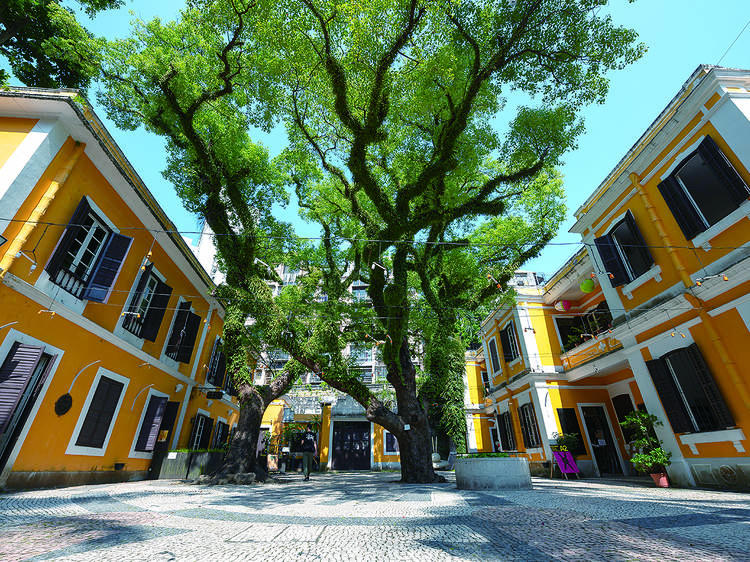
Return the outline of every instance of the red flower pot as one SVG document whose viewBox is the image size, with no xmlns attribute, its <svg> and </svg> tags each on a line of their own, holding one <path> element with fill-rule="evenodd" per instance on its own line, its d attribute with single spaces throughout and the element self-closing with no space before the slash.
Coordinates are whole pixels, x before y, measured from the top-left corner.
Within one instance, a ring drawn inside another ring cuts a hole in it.
<svg viewBox="0 0 750 562">
<path fill-rule="evenodd" d="M 668 475 L 665 473 L 652 473 L 650 475 L 657 487 L 665 488 L 669 487 Z"/>
</svg>

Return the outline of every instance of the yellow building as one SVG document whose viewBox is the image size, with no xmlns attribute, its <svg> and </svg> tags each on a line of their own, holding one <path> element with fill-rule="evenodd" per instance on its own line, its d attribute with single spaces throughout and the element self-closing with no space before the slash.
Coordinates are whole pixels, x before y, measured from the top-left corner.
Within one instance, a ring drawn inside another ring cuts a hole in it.
<svg viewBox="0 0 750 562">
<path fill-rule="evenodd" d="M 211 295 L 213 283 L 91 109 L 75 90 L 10 89 L 0 92 L 0 235 L 0 342 L 0 486 L 14 488 L 147 478 L 155 450 L 179 447 L 204 448 L 224 444 L 237 417 L 237 406 L 227 393 L 209 401 L 205 390 L 224 386 L 224 362 L 220 344 L 223 308 Z"/>
<path fill-rule="evenodd" d="M 484 355 L 488 360 L 495 424 L 504 448 L 522 451 L 533 461 L 548 461 L 556 432 L 581 433 L 584 442 L 577 459 L 587 474 L 630 473 L 628 440 L 618 424 L 632 408 L 646 409 L 665 423 L 656 433 L 673 456 L 668 470 L 673 483 L 750 490 L 750 389 L 750 331 L 750 261 L 747 249 L 750 239 L 750 72 L 702 65 L 577 213 L 572 232 L 581 234 L 584 247 L 542 287 L 519 288 L 516 307 L 494 312 L 482 325 Z"/>
</svg>

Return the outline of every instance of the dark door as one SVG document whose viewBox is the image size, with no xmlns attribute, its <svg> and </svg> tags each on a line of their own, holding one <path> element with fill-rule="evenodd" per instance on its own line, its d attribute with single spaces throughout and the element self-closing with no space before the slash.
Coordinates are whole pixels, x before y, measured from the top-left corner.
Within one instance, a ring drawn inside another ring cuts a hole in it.
<svg viewBox="0 0 750 562">
<path fill-rule="evenodd" d="M 616 444 L 611 433 L 604 408 L 601 406 L 583 406 L 582 411 L 587 433 L 592 446 L 593 455 L 600 474 L 622 474 L 622 469 L 617 455 Z"/>
<path fill-rule="evenodd" d="M 52 366 L 54 356 L 44 353 L 41 347 L 31 346 L 15 342 L 0 368 L 0 472 L 3 469 L 23 427 L 26 422 Z"/>
<path fill-rule="evenodd" d="M 335 421 L 333 428 L 333 442 L 331 464 L 331 470 L 370 470 L 370 422 Z"/>
<path fill-rule="evenodd" d="M 158 438 L 154 446 L 151 465 L 149 469 L 149 479 L 158 479 L 163 461 L 169 448 L 169 442 L 173 433 L 174 425 L 179 407 L 180 403 L 175 401 L 168 401 L 165 408 L 159 430 Z"/>
</svg>

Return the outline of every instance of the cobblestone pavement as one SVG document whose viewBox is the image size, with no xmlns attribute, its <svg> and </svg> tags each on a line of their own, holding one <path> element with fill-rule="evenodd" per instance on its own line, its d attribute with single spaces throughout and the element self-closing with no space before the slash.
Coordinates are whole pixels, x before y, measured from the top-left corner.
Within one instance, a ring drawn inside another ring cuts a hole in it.
<svg viewBox="0 0 750 562">
<path fill-rule="evenodd" d="M 219 560 L 331 560 L 335 561 L 532 560 L 750 560 L 750 498 L 748 494 L 656 488 L 648 481 L 553 481 L 534 478 L 533 491 L 476 492 L 457 490 L 454 484 L 400 485 L 397 473 L 315 474 L 309 483 L 294 475 L 286 483 L 248 486 L 198 486 L 176 481 L 157 481 L 44 490 L 0 495 L 0 560 Z"/>
</svg>

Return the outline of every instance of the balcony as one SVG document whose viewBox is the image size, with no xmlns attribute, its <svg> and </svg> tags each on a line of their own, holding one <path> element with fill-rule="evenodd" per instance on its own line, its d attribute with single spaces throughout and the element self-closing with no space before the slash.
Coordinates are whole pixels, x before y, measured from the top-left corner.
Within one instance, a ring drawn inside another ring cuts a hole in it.
<svg viewBox="0 0 750 562">
<path fill-rule="evenodd" d="M 578 366 L 622 348 L 622 343 L 614 338 L 609 336 L 605 333 L 591 338 L 578 345 L 569 351 L 561 355 L 563 366 L 566 371 L 570 370 Z"/>
</svg>

